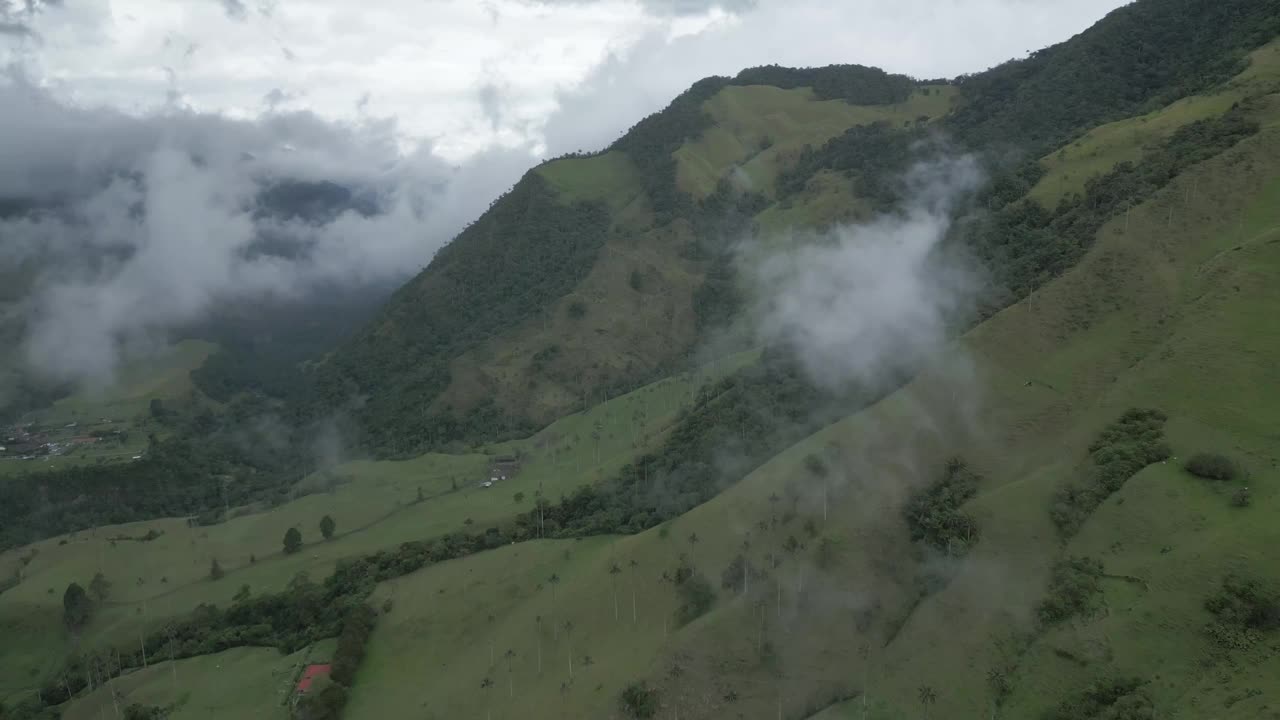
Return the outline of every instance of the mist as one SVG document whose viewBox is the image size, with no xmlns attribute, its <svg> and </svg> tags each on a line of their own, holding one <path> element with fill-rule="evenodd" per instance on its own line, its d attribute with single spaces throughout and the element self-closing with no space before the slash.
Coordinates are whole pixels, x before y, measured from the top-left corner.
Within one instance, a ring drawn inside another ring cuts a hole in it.
<svg viewBox="0 0 1280 720">
<path fill-rule="evenodd" d="M 309 113 L 269 113 L 256 121 L 240 121 L 174 107 L 137 118 L 102 108 L 79 108 L 58 101 L 17 74 L 0 83 L 0 103 L 8 109 L 0 124 L 0 271 L 29 285 L 18 311 L 27 332 L 20 352 L 28 367 L 50 379 L 108 383 L 128 350 L 163 343 L 167 332 L 196 322 L 225 303 L 305 299 L 309 294 L 384 284 L 388 291 L 428 264 L 432 254 L 516 180 L 534 161 L 528 150 L 499 150 L 477 155 L 461 168 L 433 156 L 429 143 L 406 155 L 391 120 L 348 125 L 325 121 Z M 318 213 L 270 206 L 268 190 L 283 184 L 350 194 L 352 201 Z"/>
<path fill-rule="evenodd" d="M 743 250 L 755 302 L 756 333 L 766 342 L 790 345 L 813 381 L 831 391 L 851 386 L 880 387 L 902 372 L 940 353 L 959 327 L 972 313 L 981 278 L 979 270 L 961 254 L 943 248 L 957 203 L 980 186 L 982 175 L 974 156 L 962 156 L 919 163 L 904 177 L 906 199 L 902 209 L 863 224 L 839 225 L 813 237 L 786 237 L 780 244 L 788 249 L 772 252 L 755 243 Z"/>
</svg>

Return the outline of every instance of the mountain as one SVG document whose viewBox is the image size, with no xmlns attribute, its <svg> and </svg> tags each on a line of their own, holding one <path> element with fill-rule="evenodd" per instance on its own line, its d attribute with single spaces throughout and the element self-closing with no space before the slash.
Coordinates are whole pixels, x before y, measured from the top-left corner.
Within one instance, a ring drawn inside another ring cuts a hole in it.
<svg viewBox="0 0 1280 720">
<path fill-rule="evenodd" d="M 751 228 L 817 227 L 864 217 L 897 201 L 892 183 L 918 155 L 910 151 L 916 141 L 937 135 L 1010 165 L 1051 153 L 1099 124 L 1148 111 L 1226 80 L 1241 70 L 1246 52 L 1276 35 L 1274 2 L 1141 2 L 1122 8 L 1077 38 L 972 76 L 932 84 L 855 65 L 798 70 L 767 66 L 701 81 L 600 153 L 548 161 L 530 172 L 396 295 L 364 330 L 316 364 L 315 374 L 329 407 L 349 407 L 357 397 L 365 443 L 380 454 L 404 455 L 456 441 L 512 436 L 541 426 L 568 411 L 686 365 L 688 354 L 736 313 L 728 243 Z M 1066 268 L 1082 248 L 1045 247 L 1015 271 L 1003 260 L 995 262 L 998 279 L 1019 294 Z M 1021 177 L 1008 166 L 997 169 L 1003 183 L 992 203 L 1012 204 L 1034 181 L 1039 169 L 1032 162 Z M 987 257 L 1028 241 L 1023 235 L 974 239 Z"/>
<path fill-rule="evenodd" d="M 352 340 L 312 358 L 282 394 L 230 392 L 224 404 L 190 391 L 158 406 L 145 459 L 0 480 L 0 634 L 0 718 L 165 713 L 172 717 L 886 718 L 1255 718 L 1275 715 L 1280 614 L 1277 469 L 1280 231 L 1280 2 L 1140 0 L 1069 41 L 971 77 L 923 83 L 852 65 L 818 70 L 757 69 L 701 82 L 600 154 L 562 158 L 537 167 L 386 303 Z M 954 283 L 972 295 L 970 313 L 935 312 L 937 345 L 892 333 L 904 317 L 872 305 L 948 290 L 953 275 L 901 272 L 893 255 L 867 246 L 860 281 L 904 280 L 860 307 L 804 317 L 830 334 L 879 316 L 888 327 L 826 346 L 807 334 L 771 335 L 752 316 L 766 296 L 745 247 L 779 251 L 786 260 L 839 259 L 850 224 L 872 240 L 903 245 L 920 223 L 941 233 L 933 260 L 976 259 L 986 270 Z M 955 169 L 957 190 L 941 200 L 912 179 L 916 164 Z M 340 448 L 343 420 L 329 421 L 335 407 L 353 419 L 364 447 Z M 847 356 L 860 373 L 838 384 L 822 374 Z M 316 664 L 332 672 L 299 695 L 296 678 Z"/>
</svg>

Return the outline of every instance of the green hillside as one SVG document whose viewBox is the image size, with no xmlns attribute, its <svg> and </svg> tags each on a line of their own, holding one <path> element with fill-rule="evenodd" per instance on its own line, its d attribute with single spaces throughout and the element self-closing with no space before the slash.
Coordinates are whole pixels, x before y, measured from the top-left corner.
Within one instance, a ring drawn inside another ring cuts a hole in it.
<svg viewBox="0 0 1280 720">
<path fill-rule="evenodd" d="M 0 553 L 0 718 L 104 717 L 135 703 L 180 717 L 417 718 L 1024 718 L 1028 719 L 1272 718 L 1280 707 L 1280 566 L 1271 559 L 1280 536 L 1280 325 L 1280 5 L 1274 0 L 1139 0 L 1065 43 L 977 75 L 927 84 L 855 65 L 795 71 L 771 66 L 702 81 L 601 153 L 560 158 L 535 168 L 398 293 L 357 340 L 307 364 L 308 396 L 210 402 L 191 392 L 182 361 L 111 396 L 128 405 L 161 394 L 176 406 L 133 481 L 120 471 L 0 479 L 12 507 L 52 491 L 60 504 L 9 537 L 47 537 Z M 953 327 L 944 351 L 836 392 L 807 375 L 802 346 L 763 342 L 752 332 L 749 237 L 765 248 L 801 250 L 828 226 L 901 216 L 914 199 L 904 177 L 918 162 L 971 152 L 986 181 L 957 202 L 943 248 L 985 265 L 974 316 Z M 293 454 L 332 407 L 351 409 L 352 443 L 321 464 Z M 280 458 L 259 465 L 230 449 L 234 430 L 266 408 L 292 435 L 251 450 Z M 305 663 L 333 661 L 334 677 L 301 701 L 290 690 Z M 125 499 L 106 523 L 70 488 L 91 499 Z M 66 591 L 73 582 L 91 591 L 83 604 Z"/>
</svg>

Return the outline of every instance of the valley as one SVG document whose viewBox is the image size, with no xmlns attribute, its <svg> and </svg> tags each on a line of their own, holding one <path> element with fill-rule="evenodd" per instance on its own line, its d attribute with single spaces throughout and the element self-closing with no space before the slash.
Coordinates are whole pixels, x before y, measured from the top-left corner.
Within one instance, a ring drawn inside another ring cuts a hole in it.
<svg viewBox="0 0 1280 720">
<path fill-rule="evenodd" d="M 112 434 L 46 460 L 0 460 L 0 490 L 40 511 L 0 556 L 0 718 L 105 718 L 156 708 L 167 718 L 767 718 L 811 720 L 965 717 L 1121 720 L 1276 717 L 1280 707 L 1280 522 L 1280 324 L 1280 7 L 1275 2 L 1139 0 L 1072 40 L 970 78 L 925 83 L 856 66 L 793 70 L 771 66 L 701 82 L 606 150 L 547 161 L 528 174 L 350 339 L 298 366 L 308 397 L 246 392 L 215 401 L 190 377 L 219 347 L 183 340 L 160 363 L 127 369 L 112 388 L 63 398 L 14 425 L 59 445 L 89 427 Z M 832 350 L 811 336 L 854 324 L 844 295 L 800 333 L 770 335 L 772 318 L 796 297 L 760 280 L 763 266 L 887 235 L 907 245 L 921 206 L 946 208 L 931 253 L 966 267 L 957 291 L 924 260 L 902 275 L 940 297 L 941 311 L 886 291 L 855 310 L 922 340 L 900 353 L 871 328 Z M 1081 101 L 1060 116 L 1044 117 L 1042 89 L 1061 82 L 1063 98 L 1100 97 L 1125 81 L 1138 88 L 1103 111 Z M 958 157 L 983 178 L 933 196 L 912 181 Z M 1157 41 L 1194 40 L 1196 53 L 1157 80 L 1144 68 L 1169 57 Z M 1101 47 L 1123 56 L 1106 76 L 1082 72 Z M 171 486 L 119 470 L 137 461 L 187 494 L 157 501 Z M 304 667 L 331 665 L 305 694 L 296 689 Z M 87 498 L 112 498 L 111 513 L 81 514 Z M 152 467 L 152 452 L 198 449 Z M 480 274 L 499 280 L 481 289 L 465 285 Z M 84 492 L 57 494 L 68 477 Z"/>
</svg>

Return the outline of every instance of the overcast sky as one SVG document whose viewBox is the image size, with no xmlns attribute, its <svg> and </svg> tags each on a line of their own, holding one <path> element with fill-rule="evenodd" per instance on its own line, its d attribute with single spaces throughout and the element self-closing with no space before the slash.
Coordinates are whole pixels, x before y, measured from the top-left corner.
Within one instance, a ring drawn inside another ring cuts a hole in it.
<svg viewBox="0 0 1280 720">
<path fill-rule="evenodd" d="M 640 87 L 618 86 L 615 91 L 638 96 L 625 109 L 651 111 L 698 78 L 768 63 L 799 66 L 855 62 L 922 77 L 952 76 L 981 69 L 1071 36 L 1123 3 L 1116 0 L 648 0 L 183 0 L 0 0 L 10 5 L 3 54 L 64 99 L 87 105 L 105 104 L 142 114 L 176 101 L 197 110 L 250 118 L 278 109 L 309 109 L 328 119 L 393 118 L 405 144 L 431 139 L 436 153 L 454 162 L 492 145 L 543 147 L 543 132 L 567 94 L 601 89 L 598 75 L 611 74 Z M 618 119 L 603 134 L 621 131 Z"/>
<path fill-rule="evenodd" d="M 0 196 L 55 197 L 60 213 L 0 218 L 0 266 L 42 257 L 44 268 L 22 311 L 30 329 L 24 345 L 31 367 L 59 377 L 110 377 L 126 346 L 148 346 L 167 331 L 199 319 L 220 301 L 255 299 L 263 294 L 302 295 L 320 286 L 400 281 L 426 264 L 436 251 L 542 157 L 602 147 L 699 78 L 769 63 L 798 66 L 856 62 L 928 79 L 974 72 L 1072 36 L 1124 2 L 1117 0 L 340 0 L 0 0 Z M 256 189 L 279 178 L 332 179 L 375 192 L 382 212 L 371 217 L 350 213 L 320 224 L 265 219 L 252 211 Z M 291 237 L 311 249 L 303 257 L 286 259 L 251 251 L 264 235 Z"/>
</svg>

